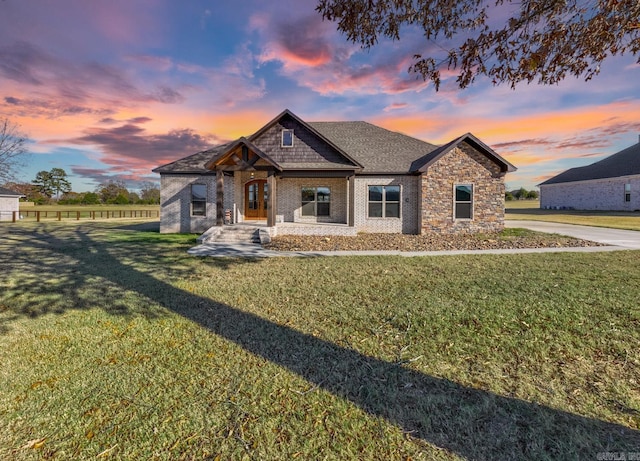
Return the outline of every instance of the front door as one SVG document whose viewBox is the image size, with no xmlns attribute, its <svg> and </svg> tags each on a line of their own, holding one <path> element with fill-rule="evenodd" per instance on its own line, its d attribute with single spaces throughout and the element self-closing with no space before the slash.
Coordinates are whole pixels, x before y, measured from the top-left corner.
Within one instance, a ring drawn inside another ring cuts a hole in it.
<svg viewBox="0 0 640 461">
<path fill-rule="evenodd" d="M 266 180 L 253 180 L 245 184 L 245 219 L 267 219 L 267 198 L 268 192 Z"/>
</svg>

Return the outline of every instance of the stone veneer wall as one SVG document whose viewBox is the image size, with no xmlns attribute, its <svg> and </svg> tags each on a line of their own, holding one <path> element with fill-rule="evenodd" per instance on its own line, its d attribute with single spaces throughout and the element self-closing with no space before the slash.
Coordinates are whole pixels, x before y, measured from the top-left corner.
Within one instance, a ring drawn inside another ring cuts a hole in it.
<svg viewBox="0 0 640 461">
<path fill-rule="evenodd" d="M 161 178 L 161 210 L 160 233 L 197 233 L 204 232 L 216 223 L 216 175 L 179 175 L 163 174 Z M 205 184 L 207 188 L 207 195 L 206 216 L 191 216 L 191 184 Z M 233 177 L 224 176 L 224 207 L 233 209 Z"/>
<path fill-rule="evenodd" d="M 499 166 L 465 143 L 450 151 L 428 168 L 427 172 L 422 175 L 422 200 L 421 225 L 422 233 L 468 233 L 501 231 L 504 226 L 504 196 L 505 192 L 504 175 Z M 454 188 L 455 184 L 473 184 L 472 220 L 454 219 Z"/>
<path fill-rule="evenodd" d="M 13 211 L 19 211 L 19 197 L 0 197 L 0 220 L 13 220 Z"/>
<path fill-rule="evenodd" d="M 419 195 L 419 180 L 418 176 L 399 175 L 395 176 L 356 176 L 355 183 L 354 225 L 358 232 L 381 233 L 396 233 L 415 234 L 419 233 L 419 215 L 418 211 Z M 400 218 L 368 218 L 368 189 L 370 185 L 382 186 L 387 185 L 401 185 Z"/>
<path fill-rule="evenodd" d="M 631 211 L 640 210 L 640 175 L 634 175 L 625 177 L 611 178 L 544 185 L 540 185 L 540 208 L 569 208 L 579 210 L 594 210 Z M 631 184 L 631 202 L 624 202 L 625 184 Z"/>
<path fill-rule="evenodd" d="M 348 181 L 343 178 L 279 178 L 277 181 L 277 211 L 276 222 L 316 223 L 347 223 L 347 196 Z M 304 186 L 315 187 L 328 186 L 331 192 L 330 205 L 330 216 L 302 216 L 301 211 L 302 204 L 301 199 L 301 191 Z"/>
</svg>

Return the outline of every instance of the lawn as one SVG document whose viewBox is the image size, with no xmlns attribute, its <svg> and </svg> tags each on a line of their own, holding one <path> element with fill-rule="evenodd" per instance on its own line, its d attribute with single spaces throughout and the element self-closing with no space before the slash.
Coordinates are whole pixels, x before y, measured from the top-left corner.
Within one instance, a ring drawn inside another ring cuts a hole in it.
<svg viewBox="0 0 640 461">
<path fill-rule="evenodd" d="M 0 458 L 5 459 L 203 459 L 597 459 L 598 454 L 640 452 L 640 282 L 639 252 L 423 257 L 357 257 L 253 260 L 193 258 L 185 254 L 195 235 L 159 235 L 156 222 L 26 222 L 0 227 Z"/>
<path fill-rule="evenodd" d="M 547 210 L 539 208 L 539 201 L 535 200 L 524 200 L 522 201 L 509 201 L 505 202 L 505 219 L 510 220 L 530 220 L 594 226 L 599 227 L 605 227 L 640 231 L 640 212 L 585 211 L 571 210 Z"/>
</svg>

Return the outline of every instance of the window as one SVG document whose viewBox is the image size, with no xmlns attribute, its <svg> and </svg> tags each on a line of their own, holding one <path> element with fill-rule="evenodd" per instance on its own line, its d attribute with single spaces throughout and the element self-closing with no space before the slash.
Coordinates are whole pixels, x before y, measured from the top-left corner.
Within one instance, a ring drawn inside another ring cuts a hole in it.
<svg viewBox="0 0 640 461">
<path fill-rule="evenodd" d="M 400 218 L 400 186 L 396 185 L 391 185 L 389 186 L 368 186 L 368 216 L 371 218 Z"/>
<path fill-rule="evenodd" d="M 473 189 L 473 185 L 469 184 L 464 184 L 460 185 L 455 185 L 454 210 L 454 219 L 472 219 L 472 207 Z"/>
<path fill-rule="evenodd" d="M 330 216 L 330 187 L 302 187 L 302 216 Z"/>
<path fill-rule="evenodd" d="M 204 184 L 192 184 L 191 187 L 191 216 L 206 216 L 206 208 L 207 186 Z"/>
<path fill-rule="evenodd" d="M 631 185 L 632 184 L 628 183 L 624 185 L 624 201 L 626 202 L 630 202 L 631 200 Z"/>
<path fill-rule="evenodd" d="M 282 135 L 281 146 L 284 147 L 292 147 L 293 145 L 293 130 L 289 129 L 283 129 L 282 131 Z"/>
</svg>

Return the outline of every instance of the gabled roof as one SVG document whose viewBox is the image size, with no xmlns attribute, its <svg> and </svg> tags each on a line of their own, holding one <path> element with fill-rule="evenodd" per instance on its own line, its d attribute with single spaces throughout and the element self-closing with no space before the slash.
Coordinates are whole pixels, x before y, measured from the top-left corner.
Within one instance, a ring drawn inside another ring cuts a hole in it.
<svg viewBox="0 0 640 461">
<path fill-rule="evenodd" d="M 314 127 L 312 123 L 308 123 L 301 119 L 290 111 L 289 109 L 286 109 L 259 130 L 250 136 L 249 139 L 253 141 L 286 116 L 290 117 L 315 135 L 334 149 L 354 166 L 358 168 L 363 168 L 363 165 L 361 164 L 348 153 L 335 143 L 333 139 L 328 138 Z"/>
<path fill-rule="evenodd" d="M 516 167 L 507 161 L 471 133 L 467 133 L 459 137 L 444 145 L 439 147 L 426 155 L 416 160 L 411 167 L 411 171 L 420 172 L 425 172 L 430 166 L 447 153 L 464 142 L 468 143 L 472 147 L 499 165 L 503 171 L 510 172 L 517 171 Z"/>
<path fill-rule="evenodd" d="M 212 174 L 213 172 L 205 167 L 205 165 L 225 151 L 234 141 L 213 147 L 210 149 L 196 153 L 173 162 L 163 165 L 152 170 L 154 173 L 173 173 L 177 174 L 182 173 L 189 173 Z"/>
<path fill-rule="evenodd" d="M 246 146 L 259 157 L 263 159 L 280 171 L 282 171 L 282 167 L 266 153 L 261 150 L 245 137 L 242 137 L 228 144 L 226 148 L 215 157 L 205 164 L 205 168 L 209 170 L 213 169 L 217 165 L 219 164 L 233 152 L 238 147 L 242 145 Z"/>
<path fill-rule="evenodd" d="M 440 147 L 400 133 L 391 131 L 363 121 L 309 122 L 304 121 L 288 110 L 285 110 L 249 137 L 236 140 L 190 156 L 152 170 L 158 173 L 189 173 L 212 174 L 210 169 L 241 144 L 247 145 L 251 150 L 281 171 L 286 170 L 351 170 L 367 174 L 403 174 L 424 172 L 431 164 L 456 147 L 465 142 L 502 167 L 502 171 L 516 171 L 515 167 L 470 133 L 464 135 Z M 257 146 L 262 135 L 285 117 L 289 117 L 336 152 L 340 160 L 321 163 L 317 161 L 306 162 L 292 162 L 286 159 L 276 160 L 274 156 Z"/>
<path fill-rule="evenodd" d="M 312 122 L 308 123 L 326 138 L 331 140 L 344 151 L 347 152 L 363 166 L 362 173 L 383 173 L 388 174 L 392 173 L 405 174 L 409 172 L 413 161 L 417 158 L 435 150 L 437 146 L 397 132 L 390 131 L 364 121 L 342 121 L 340 122 Z"/>
<path fill-rule="evenodd" d="M 633 175 L 640 175 L 640 141 L 639 143 L 629 147 L 602 160 L 586 166 L 573 168 L 565 171 L 539 184 L 540 186 L 545 185 L 599 179 L 610 178 Z"/>
<path fill-rule="evenodd" d="M 22 194 L 3 187 L 0 187 L 0 195 L 5 196 L 23 197 L 24 195 Z"/>
</svg>

